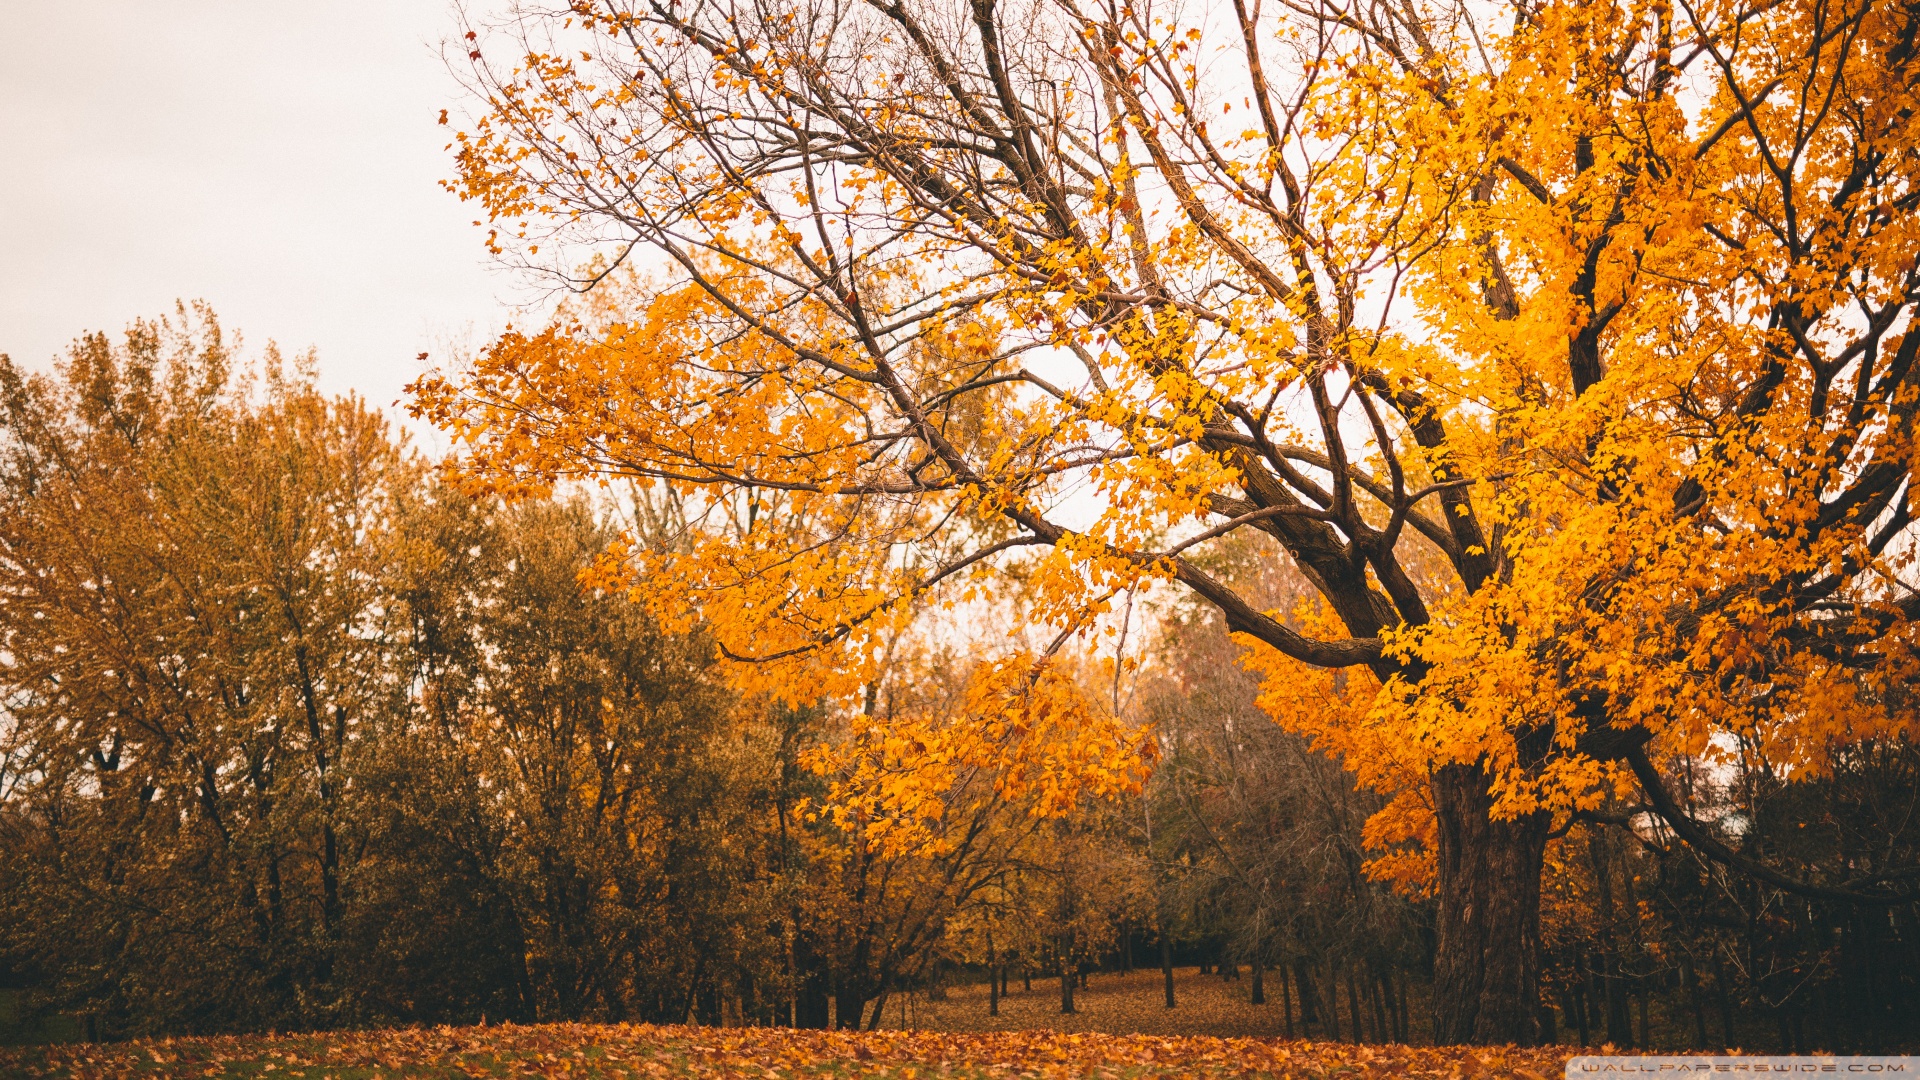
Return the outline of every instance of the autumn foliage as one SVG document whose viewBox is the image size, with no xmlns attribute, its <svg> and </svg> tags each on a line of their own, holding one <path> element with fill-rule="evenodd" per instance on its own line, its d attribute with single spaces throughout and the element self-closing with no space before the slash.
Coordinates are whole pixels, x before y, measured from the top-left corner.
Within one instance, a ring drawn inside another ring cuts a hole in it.
<svg viewBox="0 0 1920 1080">
<path fill-rule="evenodd" d="M 889 1031 L 870 1033 L 571 1024 L 520 1027 L 408 1029 L 312 1036 L 152 1040 L 102 1046 L 0 1052 L 0 1063 L 12 1075 L 39 1080 L 110 1080 L 122 1077 L 197 1077 L 258 1070 L 304 1080 L 345 1073 L 371 1078 L 432 1075 L 548 1078 L 561 1075 L 615 1080 L 631 1077 L 862 1077 L 939 1080 L 946 1077 L 1234 1077 L 1341 1074 L 1363 1079 L 1407 1076 L 1416 1080 L 1537 1080 L 1561 1074 L 1566 1055 L 1549 1050 L 1416 1048 L 1198 1037 L 1180 1038 L 1027 1032 L 974 1035 Z"/>
<path fill-rule="evenodd" d="M 464 10 L 455 64 L 471 108 L 450 118 L 451 191 L 472 206 L 493 253 L 574 295 L 409 386 L 411 414 L 451 434 L 456 453 L 428 463 L 358 400 L 328 398 L 273 352 L 246 369 L 207 312 L 82 339 L 49 376 L 0 367 L 0 976 L 105 1015 L 116 1032 L 511 1017 L 879 1029 L 891 1002 L 974 978 L 1052 977 L 1065 1015 L 1091 970 L 1156 945 L 1172 1009 L 1175 953 L 1280 1004 L 1288 1032 L 1446 1043 L 1732 1042 L 1742 1028 L 1801 1051 L 1832 1030 L 1863 1046 L 1911 1031 L 1920 948 L 1920 610 L 1914 496 L 1920 392 L 1920 8 L 1881 0 L 1525 0 L 1492 5 L 1386 0 L 1104 4 L 1090 0 L 579 0 Z M 1376 1067 L 1325 1046 L 816 1036 L 711 1038 L 670 1027 L 367 1035 L 454 1069 L 470 1037 L 531 1068 L 554 1031 L 712 1070 L 935 1056 L 979 1071 L 1082 1068 L 1084 1054 L 1202 1069 Z M 1488 1060 L 1397 1051 L 1385 1070 L 1470 1073 Z"/>
<path fill-rule="evenodd" d="M 1875 905 L 1905 902 L 1905 870 L 1880 858 L 1809 878 L 1736 851 L 1668 787 L 1678 761 L 1732 769 L 1744 753 L 1800 780 L 1824 776 L 1837 753 L 1912 740 L 1917 596 L 1910 582 L 1917 292 L 1916 12 L 1875 0 L 1459 6 L 1305 3 L 1187 9 L 1073 3 L 648 6 L 614 1 L 472 24 L 474 113 L 454 133 L 458 192 L 485 213 L 496 249 L 603 290 L 629 259 L 659 268 L 639 294 L 501 338 L 468 366 L 420 382 L 414 407 L 466 444 L 465 483 L 492 492 L 587 477 L 658 484 L 696 509 L 683 547 L 614 552 L 607 572 L 657 609 L 704 620 L 744 678 L 851 700 L 916 609 L 964 601 L 986 574 L 1018 576 L 1031 620 L 1070 635 L 1108 618 L 1120 593 L 1175 584 L 1216 609 L 1270 674 L 1275 717 L 1335 751 L 1388 797 L 1375 868 L 1436 896 L 1442 1038 L 1537 1038 L 1539 874 L 1550 835 L 1639 803 L 1699 853 L 1792 892 Z M 1271 611 L 1207 568 L 1209 550 L 1254 535 L 1313 589 L 1309 603 Z"/>
</svg>

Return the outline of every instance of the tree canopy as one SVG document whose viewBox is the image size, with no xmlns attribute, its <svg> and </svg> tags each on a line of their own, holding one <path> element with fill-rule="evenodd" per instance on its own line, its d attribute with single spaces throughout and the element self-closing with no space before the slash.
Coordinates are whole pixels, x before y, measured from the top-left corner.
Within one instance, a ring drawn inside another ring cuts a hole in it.
<svg viewBox="0 0 1920 1080">
<path fill-rule="evenodd" d="M 1072 1 L 576 4 L 475 19 L 463 66 L 476 108 L 456 130 L 454 188 L 477 204 L 501 252 L 589 287 L 635 258 L 668 268 L 645 301 L 507 335 L 461 372 L 422 381 L 416 408 L 457 433 L 475 486 L 516 490 L 562 477 L 626 476 L 660 484 L 723 528 L 695 530 L 684 547 L 616 552 L 607 567 L 658 608 L 698 612 L 726 655 L 848 694 L 870 675 L 884 638 L 917 602 L 986 569 L 1013 569 L 1033 584 L 1031 618 L 1068 632 L 1102 613 L 1122 589 L 1174 581 L 1219 610 L 1281 687 L 1272 704 L 1337 741 L 1358 769 L 1399 776 L 1400 834 L 1425 837 L 1439 897 L 1443 1038 L 1533 1039 L 1539 865 L 1549 832 L 1625 790 L 1701 850 L 1780 885 L 1868 901 L 1902 897 L 1902 869 L 1871 860 L 1840 880 L 1803 881 L 1717 842 L 1658 773 L 1671 755 L 1722 761 L 1749 746 L 1786 774 L 1813 777 L 1836 746 L 1910 737 L 1919 593 L 1904 578 L 1911 555 L 1916 300 L 1915 12 L 1876 0 L 1501 5 L 1286 2 L 1201 9 Z M 1262 610 L 1200 557 L 1211 546 L 1255 532 L 1314 593 L 1295 611 Z M 1349 669 L 1350 709 L 1281 699 L 1303 669 Z"/>
</svg>

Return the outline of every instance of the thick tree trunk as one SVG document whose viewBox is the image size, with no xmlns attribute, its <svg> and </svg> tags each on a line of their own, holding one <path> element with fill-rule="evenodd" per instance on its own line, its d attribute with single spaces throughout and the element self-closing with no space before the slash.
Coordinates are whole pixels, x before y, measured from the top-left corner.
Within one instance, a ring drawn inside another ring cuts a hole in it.
<svg viewBox="0 0 1920 1080">
<path fill-rule="evenodd" d="M 834 1027 L 843 1030 L 861 1031 L 866 1014 L 867 1005 L 882 993 L 882 987 L 869 979 L 844 976 L 834 985 Z"/>
<path fill-rule="evenodd" d="M 860 1030 L 867 1003 L 870 999 L 862 990 L 843 985 L 838 990 L 835 996 L 836 1027 L 843 1030 Z"/>
<path fill-rule="evenodd" d="M 1301 1020 L 1303 1025 L 1321 1023 L 1320 1010 L 1312 976 L 1305 958 L 1295 958 L 1293 964 L 1295 983 L 1299 988 Z"/>
<path fill-rule="evenodd" d="M 1432 782 L 1438 823 L 1438 874 L 1437 951 L 1434 983 L 1435 1043 L 1534 1044 L 1538 1042 L 1539 895 L 1549 815 L 1541 812 L 1511 821 L 1492 821 L 1488 775 L 1476 767 L 1453 765 L 1440 769 Z"/>
<path fill-rule="evenodd" d="M 824 1029 L 830 1026 L 831 999 L 825 961 L 814 948 L 810 937 L 803 933 L 797 937 L 794 949 L 794 966 L 799 976 L 795 1006 L 795 1026 L 805 1029 Z"/>
</svg>

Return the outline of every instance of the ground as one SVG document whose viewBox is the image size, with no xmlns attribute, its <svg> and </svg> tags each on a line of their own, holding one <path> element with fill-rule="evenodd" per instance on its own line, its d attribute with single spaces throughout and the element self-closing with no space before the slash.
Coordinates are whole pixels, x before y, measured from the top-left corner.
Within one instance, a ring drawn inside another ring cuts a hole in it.
<svg viewBox="0 0 1920 1080">
<path fill-rule="evenodd" d="M 126 1078 L 260 1078 L 264 1080 L 370 1080 L 405 1077 L 463 1080 L 482 1077 L 635 1080 L 676 1077 L 800 1080 L 867 1077 L 891 1080 L 993 1080 L 1287 1077 L 1299 1080 L 1545 1080 L 1562 1076 L 1569 1048 L 1540 1049 L 1378 1046 L 1273 1038 L 1284 1023 L 1277 1000 L 1262 1008 L 1248 1004 L 1246 980 L 1227 982 L 1186 969 L 1177 976 L 1178 1009 L 1162 1006 L 1158 972 L 1095 976 L 1077 996 L 1077 1015 L 1058 1014 L 1058 981 L 1038 981 L 1025 993 L 1016 982 L 999 1018 L 987 1017 L 985 985 L 954 988 L 943 1002 L 893 1000 L 879 1032 L 861 1033 L 778 1029 L 576 1024 L 400 1029 L 306 1035 L 148 1040 L 0 1049 L 0 1078 L 99 1080 Z"/>
<path fill-rule="evenodd" d="M 948 1001 L 930 1001 L 918 996 L 889 1004 L 881 1026 L 892 1029 L 904 1026 L 958 1032 L 1011 1031 L 1045 1028 L 1065 1032 L 1097 1032 L 1113 1034 L 1190 1035 L 1281 1037 L 1287 1034 L 1278 983 L 1268 982 L 1268 1005 L 1256 1006 L 1249 1004 L 1250 979 L 1245 973 L 1233 982 L 1188 967 L 1176 969 L 1176 1009 L 1165 1009 L 1162 975 L 1158 969 L 1145 969 L 1126 974 L 1093 972 L 1088 986 L 1075 992 L 1076 1014 L 1061 1015 L 1058 978 L 1035 979 L 1031 991 L 1023 991 L 1021 979 L 1012 979 L 999 1017 L 989 1017 L 986 983 L 957 986 L 948 991 Z"/>
</svg>

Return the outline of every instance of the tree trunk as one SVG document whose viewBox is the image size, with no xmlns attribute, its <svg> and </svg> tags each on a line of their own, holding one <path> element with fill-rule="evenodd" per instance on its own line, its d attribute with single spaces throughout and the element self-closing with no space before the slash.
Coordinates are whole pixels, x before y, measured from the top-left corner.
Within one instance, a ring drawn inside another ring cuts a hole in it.
<svg viewBox="0 0 1920 1080">
<path fill-rule="evenodd" d="M 848 985 L 843 983 L 837 990 L 835 998 L 836 1027 L 845 1030 L 860 1031 L 866 1015 L 866 1007 L 873 997 L 865 985 Z"/>
<path fill-rule="evenodd" d="M 999 1014 L 1000 983 L 996 965 L 996 956 L 990 935 L 987 940 L 988 950 L 988 961 L 987 968 L 989 987 L 989 1015 L 996 1018 Z"/>
<path fill-rule="evenodd" d="M 1329 957 L 1327 972 L 1328 976 L 1324 1001 L 1324 1015 L 1327 1033 L 1332 1041 L 1342 1041 L 1339 1004 L 1338 962 Z"/>
<path fill-rule="evenodd" d="M 1355 1043 L 1365 1044 L 1368 1040 L 1368 1034 L 1363 1015 L 1361 997 L 1359 989 L 1360 969 L 1358 962 L 1350 962 L 1347 966 L 1347 995 Z"/>
<path fill-rule="evenodd" d="M 1303 1025 L 1320 1023 L 1320 1009 L 1311 974 L 1305 958 L 1296 958 L 1293 963 L 1295 984 L 1299 989 L 1301 1021 Z"/>
<path fill-rule="evenodd" d="M 1060 995 L 1061 1001 L 1060 1010 L 1061 1014 L 1072 1014 L 1076 1011 L 1074 1004 L 1074 985 L 1076 977 L 1073 964 L 1066 959 L 1064 948 L 1059 966 L 1060 974 Z"/>
<path fill-rule="evenodd" d="M 829 992 L 829 982 L 824 959 L 815 950 L 810 936 L 803 933 L 796 937 L 794 952 L 794 966 L 799 975 L 795 1006 L 795 1026 L 805 1029 L 824 1029 L 830 1026 L 831 1002 Z"/>
<path fill-rule="evenodd" d="M 1251 985 L 1249 1002 L 1253 1005 L 1262 1005 L 1266 1003 L 1263 978 L 1264 972 L 1263 965 L 1256 959 L 1251 962 Z"/>
<path fill-rule="evenodd" d="M 1276 968 L 1276 972 L 1279 976 L 1282 996 L 1283 1014 L 1285 1037 L 1291 1039 L 1295 1037 L 1293 1013 L 1292 995 L 1286 966 L 1283 964 Z"/>
<path fill-rule="evenodd" d="M 1492 821 L 1488 775 L 1477 767 L 1450 765 L 1438 771 L 1433 782 L 1438 828 L 1438 876 L 1437 949 L 1434 984 L 1434 1041 L 1438 1044 L 1464 1043 L 1533 1045 L 1538 1042 L 1539 895 L 1549 815 L 1543 812 L 1512 821 Z"/>
<path fill-rule="evenodd" d="M 1396 1000 L 1396 1017 L 1399 1033 L 1399 1041 L 1406 1043 L 1410 1038 L 1410 1027 L 1408 1013 L 1408 996 L 1407 979 L 1405 973 L 1401 972 L 1396 981 L 1397 985 Z"/>
<path fill-rule="evenodd" d="M 1173 967 L 1173 950 L 1170 938 L 1163 930 L 1161 937 L 1161 963 L 1163 978 L 1165 1007 L 1169 1009 L 1176 1008 Z"/>
<path fill-rule="evenodd" d="M 1375 1022 L 1379 1042 L 1385 1043 L 1395 1041 L 1393 1028 L 1390 1018 L 1389 992 L 1385 989 L 1386 976 L 1378 964 L 1369 961 L 1366 967 L 1371 1008 Z"/>
<path fill-rule="evenodd" d="M 1718 1009 L 1720 1015 L 1722 1036 L 1720 1045 L 1721 1050 L 1735 1045 L 1733 1012 L 1731 1006 L 1724 966 L 1716 946 L 1713 953 L 1713 969 Z"/>
</svg>

